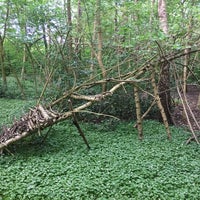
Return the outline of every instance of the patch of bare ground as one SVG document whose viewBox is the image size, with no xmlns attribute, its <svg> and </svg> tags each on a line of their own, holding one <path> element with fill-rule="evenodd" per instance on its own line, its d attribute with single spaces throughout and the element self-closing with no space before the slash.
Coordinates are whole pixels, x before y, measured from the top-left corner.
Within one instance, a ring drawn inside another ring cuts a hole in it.
<svg viewBox="0 0 200 200">
<path fill-rule="evenodd" d="M 187 109 L 188 116 L 190 120 L 191 125 L 193 129 L 194 130 L 198 132 L 200 131 L 198 127 L 199 125 L 200 127 L 200 106 L 198 106 L 198 100 L 200 93 L 200 86 L 195 84 L 193 85 L 188 85 L 187 88 L 186 99 L 191 110 L 194 116 L 195 116 L 196 122 L 193 119 L 192 115 L 189 111 L 189 109 Z M 174 95 L 172 95 L 174 100 L 174 107 L 172 115 L 174 122 L 175 125 L 178 126 L 184 127 L 187 129 L 189 129 L 189 127 L 185 112 L 184 111 L 183 105 L 182 105 L 180 97 L 176 94 Z"/>
</svg>

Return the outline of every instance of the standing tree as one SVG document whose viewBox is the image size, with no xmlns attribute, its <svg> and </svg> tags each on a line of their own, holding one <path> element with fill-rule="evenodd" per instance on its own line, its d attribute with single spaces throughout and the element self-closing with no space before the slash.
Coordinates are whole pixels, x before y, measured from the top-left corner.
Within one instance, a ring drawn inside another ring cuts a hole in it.
<svg viewBox="0 0 200 200">
<path fill-rule="evenodd" d="M 76 29 L 77 33 L 76 32 L 77 36 L 75 38 L 75 55 L 77 59 L 78 57 L 81 61 L 81 46 L 82 36 L 78 35 L 82 32 L 82 23 L 81 25 L 82 19 L 81 21 L 82 15 L 82 9 L 81 0 L 78 0 L 77 13 L 77 25 Z"/>
<path fill-rule="evenodd" d="M 5 91 L 7 87 L 6 70 L 5 59 L 5 55 L 4 44 L 7 32 L 8 24 L 10 9 L 10 2 L 11 1 L 7 0 L 5 7 L 5 14 L 3 14 L 2 20 L 3 18 L 2 24 L 3 22 L 3 26 L 2 33 L 0 30 L 0 61 L 2 77 L 2 86 L 3 92 Z"/>
<path fill-rule="evenodd" d="M 103 63 L 102 55 L 103 47 L 102 29 L 101 14 L 101 0 L 96 0 L 96 8 L 95 12 L 93 36 L 92 41 L 91 58 L 92 60 L 94 57 L 95 56 L 99 65 L 101 72 L 103 80 L 104 78 L 105 80 L 107 76 L 105 67 Z M 106 91 L 106 83 L 102 83 L 102 91 Z M 94 70 L 94 66 L 95 65 L 91 64 L 91 70 Z M 95 40 L 97 40 L 96 43 L 98 45 L 95 45 Z"/>
<path fill-rule="evenodd" d="M 65 4 L 67 3 L 67 23 L 66 23 L 68 26 L 68 31 L 69 29 L 68 34 L 69 34 L 68 37 L 68 42 L 67 40 L 68 46 L 68 58 L 70 62 L 72 59 L 72 52 L 73 54 L 72 45 L 72 32 L 71 34 L 72 30 L 72 17 L 71 4 L 71 0 L 67 0 L 67 2 Z"/>
<path fill-rule="evenodd" d="M 159 94 L 161 101 L 163 107 L 169 124 L 173 124 L 173 123 L 170 112 L 171 110 L 171 105 L 170 86 L 170 66 L 167 60 L 165 61 L 167 62 L 163 62 L 160 67 L 160 78 L 158 86 Z M 166 4 L 165 0 L 158 0 L 158 15 L 160 24 L 160 28 L 167 36 L 168 32 L 168 24 L 167 15 Z M 162 52 L 160 53 L 162 54 Z M 162 56 L 164 55 L 160 55 Z"/>
</svg>

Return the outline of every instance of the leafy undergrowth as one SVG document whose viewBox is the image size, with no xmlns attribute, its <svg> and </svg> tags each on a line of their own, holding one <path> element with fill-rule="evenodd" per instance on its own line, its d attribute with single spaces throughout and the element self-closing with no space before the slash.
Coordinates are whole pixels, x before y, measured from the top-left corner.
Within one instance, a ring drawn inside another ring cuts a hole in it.
<svg viewBox="0 0 200 200">
<path fill-rule="evenodd" d="M 27 100 L 9 99 L 4 98 L 0 98 L 0 126 L 7 124 L 10 124 L 14 122 L 12 121 L 18 118 L 23 114 L 32 106 L 36 104 L 33 100 L 27 101 Z"/>
<path fill-rule="evenodd" d="M 113 124 L 108 121 L 102 124 L 80 124 L 83 129 L 90 144 L 92 150 L 87 149 L 82 139 L 78 134 L 76 128 L 69 122 L 63 122 L 53 127 L 44 143 L 41 143 L 42 136 L 35 137 L 27 139 L 16 144 L 9 148 L 14 154 L 13 156 L 5 154 L 0 157 L 0 199 L 5 200 L 12 200 L 25 199 L 38 200 L 87 199 L 108 199 L 112 200 L 141 199 L 179 199 L 200 199 L 199 189 L 200 187 L 200 149 L 198 145 L 194 143 L 186 146 L 185 141 L 188 136 L 183 130 L 172 127 L 173 140 L 171 142 L 166 139 L 167 137 L 163 126 L 157 122 L 151 121 L 146 121 L 144 125 L 144 133 L 145 137 L 142 142 L 137 139 L 137 131 L 133 129 L 133 123 L 123 122 Z M 9 107 L 3 107 L 1 104 L 1 110 L 9 110 Z"/>
</svg>

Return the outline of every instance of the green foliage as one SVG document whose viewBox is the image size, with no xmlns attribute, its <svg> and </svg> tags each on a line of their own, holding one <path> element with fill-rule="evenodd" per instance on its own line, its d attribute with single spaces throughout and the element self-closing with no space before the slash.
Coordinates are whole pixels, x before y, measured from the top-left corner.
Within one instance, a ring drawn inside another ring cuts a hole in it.
<svg viewBox="0 0 200 200">
<path fill-rule="evenodd" d="M 110 97 L 106 98 L 106 99 L 96 103 L 89 108 L 89 110 L 93 112 L 98 113 L 109 115 L 116 117 L 122 120 L 135 120 L 136 118 L 135 106 L 135 102 L 133 90 L 133 86 L 132 85 L 128 85 L 128 86 L 122 88 L 117 91 Z M 149 96 L 141 92 L 140 94 L 141 108 L 141 112 L 144 114 L 151 104 L 153 99 Z M 89 121 L 99 122 L 106 119 L 112 120 L 102 115 L 98 116 L 99 115 L 94 115 L 83 113 L 81 115 L 81 119 L 83 119 Z M 159 112 L 156 106 L 154 106 L 151 110 L 146 117 L 146 119 L 158 119 L 158 116 L 155 114 Z M 97 90 L 96 93 L 98 93 Z"/>
<path fill-rule="evenodd" d="M 20 100 L 20 101 L 16 99 L 10 99 L 0 98 L 0 111 L 1 109 L 0 116 L 0 126 L 8 124 L 13 123 L 14 120 L 20 117 L 21 117 L 21 115 L 27 111 L 29 107 L 35 105 L 35 103 L 34 101 Z"/>
<path fill-rule="evenodd" d="M 36 90 L 35 83 L 31 80 L 25 80 L 20 83 L 23 85 L 21 85 L 23 89 L 23 94 L 18 83 L 15 77 L 10 76 L 8 77 L 7 78 L 7 89 L 5 92 L 1 92 L 2 91 L 1 87 L 1 83 L 0 85 L 0 97 L 8 98 L 13 99 L 26 99 L 30 100 L 37 99 L 41 91 L 41 86 L 37 81 L 38 88 L 36 92 Z M 1 77 L 0 79 L 1 81 Z"/>
<path fill-rule="evenodd" d="M 195 82 L 199 84 L 200 84 L 200 77 L 199 79 L 200 75 L 200 67 L 196 67 L 193 71 L 193 76 L 190 77 L 189 80 L 190 81 L 194 83 Z M 200 65 L 199 63 L 198 65 Z"/>
<path fill-rule="evenodd" d="M 152 121 L 146 121 L 144 124 L 144 133 L 145 137 L 142 142 L 137 139 L 137 132 L 133 127 L 133 123 L 117 123 L 114 130 L 109 130 L 108 124 L 89 124 L 85 123 L 81 125 L 91 146 L 91 150 L 87 150 L 75 127 L 70 122 L 62 122 L 54 127 L 44 144 L 40 144 L 42 138 L 38 136 L 39 139 L 22 141 L 9 148 L 15 155 L 2 155 L 0 158 L 0 198 L 4 200 L 29 199 L 37 200 L 70 199 L 142 199 L 150 200 L 153 199 L 199 199 L 200 176 L 199 169 L 200 162 L 199 155 L 200 151 L 199 147 L 195 142 L 187 146 L 183 143 L 189 135 L 181 129 L 171 127 L 173 134 L 173 139 L 170 143 L 167 139 L 164 127 L 159 123 Z M 13 111 L 23 104 L 23 102 L 1 100 L 1 111 Z"/>
<path fill-rule="evenodd" d="M 105 100 L 95 104 L 91 107 L 91 110 L 94 112 L 106 114 L 114 116 L 120 119 L 127 120 L 129 120 L 135 118 L 135 104 L 134 99 L 133 92 L 124 93 L 126 92 L 124 90 L 120 90 L 114 94 L 109 98 L 105 99 Z M 97 117 L 99 116 L 95 117 L 100 120 L 104 118 L 103 116 Z M 87 116 L 90 118 L 93 116 Z"/>
<path fill-rule="evenodd" d="M 57 69 L 50 84 L 53 84 L 52 91 L 47 90 L 46 96 L 51 96 L 59 86 L 54 83 L 61 77 L 61 82 L 59 89 L 60 94 L 64 89 L 68 90 L 74 83 L 79 84 L 83 82 L 90 77 L 99 73 L 100 69 L 96 56 L 91 59 L 91 51 L 97 52 L 98 41 L 97 38 L 97 30 L 94 29 L 96 6 L 96 1 L 92 0 L 85 1 L 81 1 L 80 5 L 77 0 L 71 1 L 72 19 L 72 27 L 68 27 L 67 13 L 67 5 L 63 5 L 58 1 L 47 0 L 35 1 L 15 0 L 11 1 L 8 8 L 8 1 L 3 0 L 0 6 L 2 9 L 2 17 L 0 20 L 0 26 L 4 29 L 6 14 L 6 9 L 9 8 L 9 13 L 6 36 L 4 41 L 5 59 L 5 67 L 10 70 L 12 76 L 15 71 L 20 78 L 20 72 L 25 68 L 25 76 L 29 78 L 29 81 L 36 80 L 39 75 L 45 83 L 51 69 Z M 195 47 L 199 44 L 198 40 L 199 24 L 199 5 L 196 0 L 192 2 L 186 1 L 180 1 L 176 0 L 167 4 L 167 11 L 169 27 L 169 35 L 167 36 L 160 30 L 157 9 L 157 4 L 152 5 L 150 1 L 116 1 L 110 0 L 101 2 L 101 17 L 102 41 L 103 45 L 102 54 L 102 60 L 107 72 L 108 77 L 114 77 L 132 70 L 143 64 L 154 55 L 159 53 L 157 42 L 159 43 L 164 53 L 168 54 L 169 52 L 182 50 L 188 46 Z M 72 55 L 69 55 L 69 36 L 72 37 L 73 45 Z M 94 69 L 90 68 L 92 63 L 94 64 Z M 182 57 L 178 62 L 183 63 Z M 32 86 L 37 90 L 36 84 Z M 194 74 L 199 74 L 197 69 Z M 80 9 L 78 12 L 78 5 Z M 198 69 L 198 67 L 193 68 Z"/>
</svg>

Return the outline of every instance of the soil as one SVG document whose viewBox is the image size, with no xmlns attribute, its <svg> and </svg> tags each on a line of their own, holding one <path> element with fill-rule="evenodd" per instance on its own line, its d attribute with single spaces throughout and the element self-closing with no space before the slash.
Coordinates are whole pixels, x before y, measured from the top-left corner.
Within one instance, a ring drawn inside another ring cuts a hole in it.
<svg viewBox="0 0 200 200">
<path fill-rule="evenodd" d="M 188 85 L 187 87 L 187 91 L 186 96 L 188 104 L 190 108 L 196 119 L 197 123 L 193 120 L 192 116 L 189 111 L 189 109 L 187 109 L 188 114 L 193 130 L 196 130 L 200 131 L 199 127 L 197 126 L 200 126 L 200 105 L 198 108 L 198 100 L 200 93 L 200 86 L 198 85 Z M 185 113 L 182 105 L 180 97 L 179 98 L 176 92 L 175 95 L 173 93 L 172 96 L 174 100 L 174 107 L 172 115 L 174 122 L 175 125 L 177 126 L 181 126 L 186 128 L 189 129 L 189 127 Z"/>
</svg>

